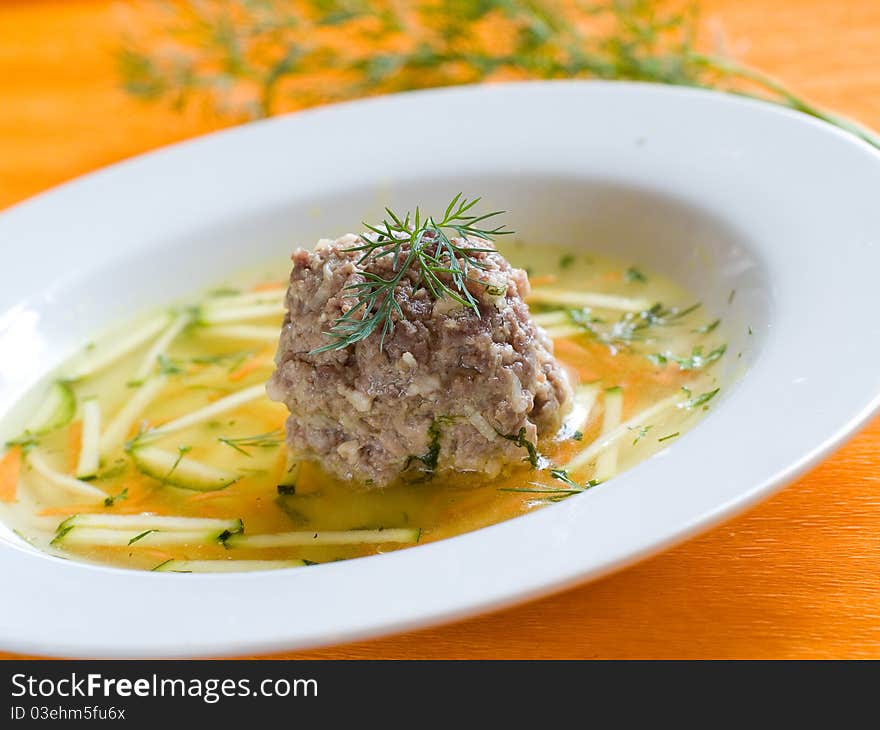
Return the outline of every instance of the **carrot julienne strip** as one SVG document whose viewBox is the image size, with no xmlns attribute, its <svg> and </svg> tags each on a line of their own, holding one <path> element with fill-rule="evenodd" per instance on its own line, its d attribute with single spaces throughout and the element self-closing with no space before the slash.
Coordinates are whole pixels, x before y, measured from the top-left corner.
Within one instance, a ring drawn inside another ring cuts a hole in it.
<svg viewBox="0 0 880 730">
<path fill-rule="evenodd" d="M 7 502 L 11 502 L 16 499 L 18 483 L 21 471 L 23 450 L 21 446 L 15 446 L 8 451 L 0 461 L 0 501 Z"/>
<path fill-rule="evenodd" d="M 76 472 L 78 464 L 79 456 L 82 446 L 82 434 L 83 424 L 81 418 L 70 424 L 67 441 L 67 472 L 72 475 Z"/>
<path fill-rule="evenodd" d="M 252 373 L 258 371 L 270 361 L 274 352 L 274 348 L 266 347 L 262 348 L 259 352 L 250 358 L 238 368 L 229 374 L 228 379 L 231 381 L 238 381 L 243 379 Z"/>
</svg>

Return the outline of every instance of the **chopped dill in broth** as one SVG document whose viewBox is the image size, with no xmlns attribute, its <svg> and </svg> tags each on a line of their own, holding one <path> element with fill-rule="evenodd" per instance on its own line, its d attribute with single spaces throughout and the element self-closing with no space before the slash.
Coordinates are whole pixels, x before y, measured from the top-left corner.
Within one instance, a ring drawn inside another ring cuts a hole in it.
<svg viewBox="0 0 880 730">
<path fill-rule="evenodd" d="M 0 515 L 24 540 L 55 555 L 138 569 L 181 572 L 224 571 L 291 567 L 370 555 L 451 536 L 503 521 L 594 487 L 672 443 L 699 419 L 719 390 L 715 366 L 725 353 L 723 326 L 674 283 L 641 266 L 560 248 L 510 243 L 500 248 L 513 265 L 527 269 L 533 289 L 528 301 L 535 321 L 553 337 L 556 355 L 575 386 L 575 404 L 559 434 L 537 444 L 521 443 L 524 462 L 497 479 L 442 472 L 430 479 L 370 491 L 337 481 L 311 462 L 290 463 L 284 441 L 285 406 L 267 399 L 263 387 L 271 373 L 282 319 L 286 272 L 278 271 L 274 280 L 254 285 L 245 279 L 172 311 L 143 316 L 90 345 L 41 385 L 29 417 L 15 423 L 21 436 L 8 442 L 0 461 Z"/>
</svg>

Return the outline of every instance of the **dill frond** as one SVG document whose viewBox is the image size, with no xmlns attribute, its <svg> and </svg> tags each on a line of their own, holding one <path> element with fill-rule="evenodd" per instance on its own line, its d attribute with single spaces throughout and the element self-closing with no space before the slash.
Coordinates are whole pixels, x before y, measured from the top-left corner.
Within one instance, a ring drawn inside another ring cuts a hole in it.
<svg viewBox="0 0 880 730">
<path fill-rule="evenodd" d="M 467 199 L 460 192 L 452 200 L 441 217 L 424 216 L 419 208 L 403 217 L 386 207 L 387 217 L 379 224 L 363 224 L 369 232 L 361 244 L 344 250 L 361 254 L 357 261 L 363 281 L 345 287 L 356 295 L 355 304 L 336 320 L 327 333 L 331 341 L 311 352 L 316 354 L 345 348 L 367 338 L 377 330 L 380 334 L 380 350 L 387 336 L 393 331 L 395 319 L 404 316 L 397 298 L 397 290 L 410 270 L 419 272 L 413 288 L 425 288 L 435 300 L 447 298 L 473 310 L 479 317 L 479 304 L 467 287 L 467 283 L 474 281 L 470 271 L 487 267 L 477 255 L 495 250 L 473 245 L 474 238 L 490 241 L 496 236 L 512 232 L 490 222 L 504 211 L 477 215 L 472 211 L 481 198 Z M 370 264 L 388 256 L 393 257 L 392 272 L 385 278 L 369 270 Z"/>
<path fill-rule="evenodd" d="M 416 0 L 410 3 L 379 0 L 217 0 L 210 3 L 180 0 L 164 4 L 160 18 L 145 10 L 139 14 L 136 35 L 124 42 L 117 55 L 123 87 L 131 94 L 150 101 L 163 100 L 177 108 L 197 103 L 234 119 L 256 118 L 333 101 L 405 90 L 495 80 L 578 78 L 619 79 L 715 89 L 774 102 L 826 121 L 880 148 L 880 137 L 856 123 L 810 104 L 772 77 L 723 56 L 702 52 L 697 46 L 698 16 L 695 4 L 686 0 L 605 0 L 562 2 L 551 0 Z"/>
</svg>

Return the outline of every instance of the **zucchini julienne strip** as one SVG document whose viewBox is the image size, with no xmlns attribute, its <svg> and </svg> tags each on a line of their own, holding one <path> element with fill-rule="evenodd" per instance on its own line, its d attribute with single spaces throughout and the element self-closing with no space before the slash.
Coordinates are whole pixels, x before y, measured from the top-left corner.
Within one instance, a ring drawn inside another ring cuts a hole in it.
<svg viewBox="0 0 880 730">
<path fill-rule="evenodd" d="M 106 455 L 123 445 L 133 425 L 145 409 L 159 394 L 165 386 L 167 379 L 165 375 L 157 375 L 144 382 L 108 425 L 101 437 L 100 446 L 101 455 Z"/>
<path fill-rule="evenodd" d="M 209 560 L 178 560 L 170 559 L 151 569 L 156 572 L 191 573 L 212 573 L 245 572 L 259 571 L 298 567 L 309 565 L 305 561 L 297 559 L 285 560 L 227 560 L 223 559 Z"/>
<path fill-rule="evenodd" d="M 575 387 L 572 409 L 566 418 L 561 431 L 563 436 L 582 431 L 589 421 L 590 414 L 595 406 L 600 390 L 599 386 L 595 384 L 582 384 Z"/>
<path fill-rule="evenodd" d="M 180 334 L 193 320 L 193 315 L 187 311 L 180 314 L 175 318 L 151 347 L 144 357 L 140 365 L 132 377 L 132 382 L 141 383 L 152 373 L 161 356 L 165 354 L 168 348 Z"/>
<path fill-rule="evenodd" d="M 588 465 L 602 453 L 605 449 L 614 444 L 624 437 L 631 433 L 631 429 L 644 425 L 665 411 L 686 402 L 678 392 L 654 404 L 618 426 L 608 433 L 598 438 L 584 450 L 578 453 L 565 465 L 565 469 L 571 472 Z"/>
<path fill-rule="evenodd" d="M 150 513 L 126 515 L 96 513 L 94 514 L 76 514 L 63 521 L 57 528 L 59 532 L 69 527 L 82 527 L 133 532 L 137 534 L 147 530 L 159 530 L 165 532 L 177 531 L 182 532 L 214 531 L 219 534 L 225 531 L 231 534 L 243 531 L 242 519 L 200 518 L 194 517 L 154 515 Z"/>
<path fill-rule="evenodd" d="M 78 360 L 78 365 L 66 376 L 73 380 L 78 380 L 95 374 L 109 366 L 121 358 L 136 350 L 161 332 L 171 322 L 171 315 L 167 313 L 152 318 L 133 330 L 124 335 L 119 336 L 113 339 L 105 338 L 105 342 L 84 353 Z"/>
<path fill-rule="evenodd" d="M 622 416 L 623 396 L 621 388 L 619 386 L 605 390 L 603 421 L 599 439 L 611 433 L 620 425 Z M 616 474 L 619 449 L 619 439 L 609 444 L 597 457 L 595 473 L 593 478 L 600 481 L 605 481 Z"/>
<path fill-rule="evenodd" d="M 532 313 L 530 318 L 538 325 L 545 328 L 550 328 L 570 324 L 571 319 L 567 311 L 563 310 L 557 310 L 553 311 Z"/>
<path fill-rule="evenodd" d="M 50 386 L 48 394 L 31 418 L 26 428 L 26 432 L 35 435 L 41 435 L 65 426 L 73 419 L 76 409 L 76 398 L 73 391 L 67 383 L 60 381 L 56 381 Z"/>
<path fill-rule="evenodd" d="M 130 452 L 135 465 L 140 472 L 165 484 L 196 491 L 215 491 L 225 488 L 240 478 L 236 473 L 214 467 L 184 456 L 182 452 L 177 453 L 168 451 L 150 445 L 142 445 L 131 448 Z"/>
<path fill-rule="evenodd" d="M 260 319 L 268 317 L 277 317 L 283 314 L 285 310 L 282 302 L 268 304 L 257 304 L 239 307 L 219 307 L 206 305 L 202 307 L 198 320 L 203 324 L 215 324 Z"/>
<path fill-rule="evenodd" d="M 224 541 L 228 548 L 272 548 L 302 546 L 348 545 L 398 543 L 418 543 L 421 532 L 419 528 L 385 528 L 372 530 L 327 531 L 303 531 L 254 535 L 234 534 Z"/>
<path fill-rule="evenodd" d="M 76 470 L 77 479 L 92 479 L 97 475 L 100 465 L 101 411 L 97 398 L 90 398 L 82 402 L 82 442 Z"/>
<path fill-rule="evenodd" d="M 643 298 L 633 298 L 593 292 L 574 291 L 545 288 L 535 288 L 527 298 L 529 304 L 553 305 L 568 308 L 594 308 L 628 312 L 642 312 L 653 306 L 650 300 Z"/>
<path fill-rule="evenodd" d="M 284 470 L 277 482 L 277 486 L 279 493 L 291 494 L 295 492 L 300 470 L 299 463 L 288 449 L 286 456 Z"/>
<path fill-rule="evenodd" d="M 276 305 L 283 302 L 287 290 L 285 286 L 271 289 L 223 296 L 212 296 L 203 303 L 203 307 L 216 310 L 227 309 L 239 309 L 246 306 L 267 304 Z"/>
<path fill-rule="evenodd" d="M 279 331 L 278 327 L 259 325 L 218 325 L 203 328 L 201 332 L 207 335 L 220 338 L 270 342 L 276 343 L 279 338 Z"/>
<path fill-rule="evenodd" d="M 546 327 L 545 330 L 548 335 L 554 340 L 574 337 L 586 334 L 586 330 L 584 328 L 574 324 L 569 324 L 569 325 Z"/>
<path fill-rule="evenodd" d="M 208 545 L 221 543 L 226 535 L 226 531 L 210 530 L 172 530 L 168 531 L 153 529 L 138 531 L 130 531 L 111 529 L 69 526 L 59 531 L 50 544 L 63 547 L 74 546 L 144 547 L 164 545 Z"/>
<path fill-rule="evenodd" d="M 218 415 L 234 409 L 247 403 L 265 396 L 265 385 L 259 384 L 236 392 L 226 397 L 220 399 L 200 409 L 165 424 L 149 432 L 150 436 L 162 436 L 197 424 L 214 418 Z"/>
<path fill-rule="evenodd" d="M 105 500 L 108 495 L 102 490 L 86 482 L 62 473 L 49 466 L 37 450 L 31 450 L 27 456 L 27 462 L 38 475 L 49 484 L 67 491 L 80 497 L 98 502 Z"/>
</svg>

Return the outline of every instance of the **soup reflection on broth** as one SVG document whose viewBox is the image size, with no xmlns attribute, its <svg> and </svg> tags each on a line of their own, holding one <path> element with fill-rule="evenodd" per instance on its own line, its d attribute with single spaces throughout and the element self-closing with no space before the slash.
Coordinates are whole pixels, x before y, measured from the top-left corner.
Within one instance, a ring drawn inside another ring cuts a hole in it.
<svg viewBox="0 0 880 730">
<path fill-rule="evenodd" d="M 284 315 L 285 270 L 257 280 L 244 276 L 168 311 L 154 312 L 125 323 L 86 346 L 28 396 L 28 414 L 13 410 L 14 432 L 22 434 L 8 443 L 0 461 L 0 516 L 22 538 L 38 548 L 63 557 L 142 570 L 210 572 L 294 567 L 371 555 L 449 537 L 513 518 L 597 487 L 619 473 L 674 443 L 712 406 L 719 388 L 714 364 L 725 355 L 723 327 L 684 290 L 651 270 L 574 250 L 504 240 L 500 248 L 511 264 L 528 271 L 532 288 L 527 300 L 533 321 L 547 332 L 575 395 L 559 432 L 533 443 L 509 433 L 521 457 L 497 475 L 444 471 L 398 480 L 383 488 L 369 488 L 340 479 L 316 461 L 289 456 L 285 436 L 286 407 L 266 397 Z"/>
</svg>

